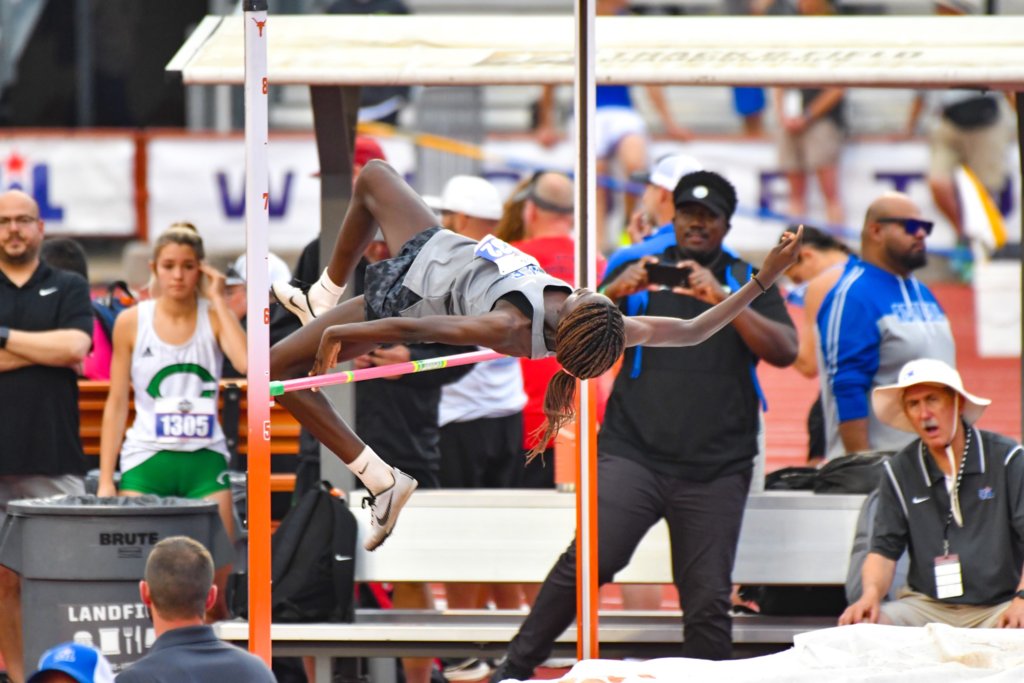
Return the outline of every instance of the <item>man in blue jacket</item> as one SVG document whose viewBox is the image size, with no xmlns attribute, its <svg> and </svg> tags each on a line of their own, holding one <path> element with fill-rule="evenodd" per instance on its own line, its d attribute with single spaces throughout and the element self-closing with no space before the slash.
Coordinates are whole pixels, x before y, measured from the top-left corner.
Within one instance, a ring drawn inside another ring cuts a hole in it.
<svg viewBox="0 0 1024 683">
<path fill-rule="evenodd" d="M 870 412 L 869 403 L 872 388 L 892 383 L 905 363 L 918 358 L 935 358 L 955 367 L 955 346 L 949 322 L 934 295 L 911 273 L 927 264 L 926 238 L 931 234 L 933 222 L 923 219 L 919 207 L 906 194 L 891 192 L 879 196 L 868 208 L 861 236 L 861 259 L 851 258 L 835 287 L 826 295 L 817 318 L 821 354 L 819 359 L 823 407 L 826 424 L 826 458 L 831 459 L 849 453 L 872 450 L 899 451 L 913 436 L 886 425 Z"/>
</svg>

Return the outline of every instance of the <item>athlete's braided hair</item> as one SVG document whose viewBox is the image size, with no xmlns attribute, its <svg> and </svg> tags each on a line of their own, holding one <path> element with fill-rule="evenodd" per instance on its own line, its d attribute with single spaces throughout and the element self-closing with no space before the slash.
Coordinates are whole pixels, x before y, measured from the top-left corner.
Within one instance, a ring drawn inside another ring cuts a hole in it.
<svg viewBox="0 0 1024 683">
<path fill-rule="evenodd" d="M 546 391 L 543 407 L 547 423 L 538 433 L 540 439 L 527 455 L 527 463 L 544 451 L 547 445 L 560 429 L 571 421 L 575 414 L 576 379 L 586 379 L 598 377 L 612 367 L 623 351 L 625 344 L 625 327 L 622 314 L 611 301 L 596 301 L 581 304 L 559 322 L 555 339 L 556 358 L 563 367 L 551 378 Z"/>
</svg>

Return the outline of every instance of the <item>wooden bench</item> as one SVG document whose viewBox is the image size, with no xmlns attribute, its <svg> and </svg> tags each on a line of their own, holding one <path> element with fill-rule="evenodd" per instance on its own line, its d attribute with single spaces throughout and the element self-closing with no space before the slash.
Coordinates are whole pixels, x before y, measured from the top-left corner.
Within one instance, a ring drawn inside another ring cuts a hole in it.
<svg viewBox="0 0 1024 683">
<path fill-rule="evenodd" d="M 109 382 L 79 380 L 80 435 L 86 456 L 97 458 L 98 462 L 103 411 L 109 389 Z M 300 424 L 283 407 L 275 404 L 271 409 L 271 453 L 275 455 L 294 455 L 298 453 Z M 238 454 L 247 454 L 247 387 L 244 379 L 221 380 L 219 409 L 222 413 L 229 390 L 236 388 L 240 393 L 238 400 L 239 416 L 237 426 Z M 293 474 L 271 474 L 271 491 L 294 491 L 295 479 Z M 130 403 L 129 422 L 134 418 L 134 404 Z"/>
<path fill-rule="evenodd" d="M 356 558 L 356 581 L 481 582 L 540 582 L 573 536 L 575 522 L 574 496 L 553 491 L 424 491 L 415 493 L 403 512 L 393 535 L 373 554 L 362 550 L 362 538 L 369 528 L 369 510 L 361 508 L 362 495 L 353 496 L 350 506 L 358 521 L 360 533 Z M 750 496 L 732 579 L 745 584 L 843 585 L 863 495 L 818 495 L 808 492 L 768 492 Z M 354 624 L 274 624 L 270 631 L 275 654 L 315 656 L 319 681 L 328 680 L 329 658 L 336 656 L 492 656 L 502 653 L 524 617 L 524 612 L 405 610 L 359 610 Z M 603 656 L 660 656 L 678 654 L 682 636 L 679 611 L 612 612 L 601 614 L 600 634 Z M 787 645 L 799 633 L 833 625 L 835 619 L 751 616 L 734 618 L 733 641 L 739 645 Z M 620 583 L 672 583 L 667 527 L 662 521 L 642 541 L 629 566 L 615 578 Z M 215 624 L 219 637 L 242 644 L 248 641 L 248 624 L 242 620 Z M 560 656 L 575 654 L 575 629 L 561 635 L 554 651 Z"/>
</svg>

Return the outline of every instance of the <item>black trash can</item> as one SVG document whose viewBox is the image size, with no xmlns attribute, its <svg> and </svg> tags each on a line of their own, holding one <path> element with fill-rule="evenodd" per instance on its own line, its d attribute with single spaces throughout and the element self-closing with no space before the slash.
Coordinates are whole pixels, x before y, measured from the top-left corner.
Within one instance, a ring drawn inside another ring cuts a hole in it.
<svg viewBox="0 0 1024 683">
<path fill-rule="evenodd" d="M 139 596 L 138 583 L 143 576 L 146 561 L 153 546 L 164 537 L 183 535 L 197 540 L 209 549 L 217 566 L 228 564 L 234 559 L 231 546 L 214 501 L 151 496 L 104 498 L 88 495 L 32 499 L 10 502 L 0 536 L 0 564 L 20 574 L 25 668 L 31 672 L 43 651 L 61 642 L 73 640 L 94 644 L 109 660 L 116 673 L 146 654 L 155 638 L 149 615 Z"/>
</svg>

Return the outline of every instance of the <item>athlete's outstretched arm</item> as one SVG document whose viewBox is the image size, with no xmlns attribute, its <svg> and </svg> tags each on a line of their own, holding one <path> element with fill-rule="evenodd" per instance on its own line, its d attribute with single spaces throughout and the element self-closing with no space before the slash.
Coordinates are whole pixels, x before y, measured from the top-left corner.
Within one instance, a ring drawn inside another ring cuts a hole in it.
<svg viewBox="0 0 1024 683">
<path fill-rule="evenodd" d="M 513 353 L 514 332 L 520 327 L 513 315 L 500 312 L 494 312 L 481 316 L 429 316 L 421 318 L 387 318 L 370 321 L 332 326 L 325 329 L 311 375 L 325 374 L 336 365 L 343 344 L 363 343 L 370 342 L 379 344 L 394 343 L 440 343 L 467 346 L 484 346 L 503 353 Z"/>
<path fill-rule="evenodd" d="M 685 319 L 651 316 L 630 317 L 625 319 L 626 345 L 662 346 L 667 347 L 696 345 L 704 341 L 728 324 L 742 312 L 752 301 L 763 293 L 762 286 L 766 289 L 794 262 L 799 251 L 802 225 L 795 234 L 787 232 L 780 237 L 780 243 L 774 247 L 765 260 L 761 271 L 741 288 L 719 303 L 693 319 Z"/>
</svg>

